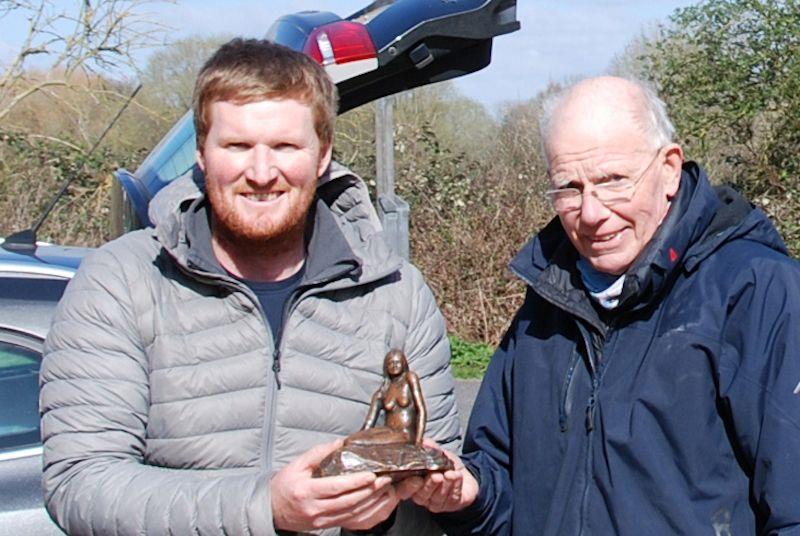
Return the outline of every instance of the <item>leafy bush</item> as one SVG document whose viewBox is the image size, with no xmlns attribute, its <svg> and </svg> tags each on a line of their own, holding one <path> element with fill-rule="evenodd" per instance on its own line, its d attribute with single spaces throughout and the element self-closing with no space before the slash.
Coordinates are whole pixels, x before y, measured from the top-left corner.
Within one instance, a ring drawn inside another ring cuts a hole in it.
<svg viewBox="0 0 800 536">
<path fill-rule="evenodd" d="M 463 379 L 479 379 L 483 377 L 494 352 L 494 347 L 482 342 L 469 342 L 462 339 L 455 335 L 451 335 L 450 340 L 452 355 L 451 362 L 456 378 Z"/>
<path fill-rule="evenodd" d="M 86 156 L 127 100 L 133 88 L 107 80 L 100 76 L 85 76 L 70 80 L 71 87 L 55 87 L 45 92 L 37 92 L 15 106 L 0 126 L 0 208 L 6 216 L 0 224 L 0 236 L 28 228 L 42 215 L 45 207 L 69 178 L 73 182 L 39 232 L 39 239 L 71 245 L 98 246 L 115 237 L 119 230 L 113 224 L 111 211 L 114 182 L 112 173 L 120 167 L 135 168 L 171 125 L 170 118 L 162 119 L 143 104 L 141 95 L 127 107 L 93 154 Z M 27 83 L 32 84 L 49 77 L 47 73 L 33 73 Z"/>
<path fill-rule="evenodd" d="M 447 105 L 454 99 L 459 110 L 469 109 L 469 105 L 448 88 L 438 91 L 434 87 L 415 91 L 397 100 L 395 109 L 396 135 L 395 144 L 396 191 L 411 204 L 410 225 L 411 258 L 425 275 L 447 319 L 449 330 L 460 337 L 493 345 L 498 343 L 510 319 L 524 297 L 524 284 L 507 271 L 507 264 L 516 252 L 551 215 L 541 195 L 545 167 L 538 154 L 538 100 L 507 108 L 501 121 L 475 113 L 470 117 L 481 117 L 479 122 L 462 126 L 458 137 L 448 127 Z M 339 117 L 335 150 L 337 159 L 361 175 L 375 189 L 374 106 L 364 106 Z M 477 140 L 488 146 L 480 150 L 471 145 Z M 485 132 L 493 132 L 491 143 L 484 140 Z"/>
<path fill-rule="evenodd" d="M 67 179 L 74 178 L 72 185 L 39 232 L 39 239 L 73 245 L 98 245 L 112 238 L 110 219 L 110 204 L 111 178 L 108 170 L 104 173 L 100 161 L 106 154 L 98 154 L 91 160 L 84 159 L 78 152 L 64 146 L 32 143 L 24 136 L 5 133 L 0 136 L 0 208 L 5 216 L 0 226 L 0 235 L 6 236 L 12 232 L 30 228 L 42 215 L 46 206 Z"/>
<path fill-rule="evenodd" d="M 696 5 L 677 10 L 659 35 L 640 44 L 637 58 L 632 62 L 634 74 L 654 80 L 667 104 L 688 156 L 704 165 L 714 181 L 732 184 L 767 211 L 784 235 L 793 253 L 800 253 L 800 227 L 797 223 L 800 206 L 800 23 L 800 0 L 707 0 Z"/>
</svg>

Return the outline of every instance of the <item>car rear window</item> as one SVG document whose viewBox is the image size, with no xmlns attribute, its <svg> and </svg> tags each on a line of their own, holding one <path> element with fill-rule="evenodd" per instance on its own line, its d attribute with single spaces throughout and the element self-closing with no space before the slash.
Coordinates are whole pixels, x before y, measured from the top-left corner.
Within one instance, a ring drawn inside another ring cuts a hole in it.
<svg viewBox="0 0 800 536">
<path fill-rule="evenodd" d="M 38 351 L 10 342 L 0 341 L 0 451 L 9 449 L 35 445 L 40 442 L 38 401 L 38 378 L 42 355 Z"/>
<path fill-rule="evenodd" d="M 26 275 L 25 277 L 19 277 L 3 275 L 0 276 L 0 298 L 4 299 L 30 301 L 40 301 L 57 302 L 61 297 L 68 282 L 66 279 L 53 279 L 49 276 Z"/>
</svg>

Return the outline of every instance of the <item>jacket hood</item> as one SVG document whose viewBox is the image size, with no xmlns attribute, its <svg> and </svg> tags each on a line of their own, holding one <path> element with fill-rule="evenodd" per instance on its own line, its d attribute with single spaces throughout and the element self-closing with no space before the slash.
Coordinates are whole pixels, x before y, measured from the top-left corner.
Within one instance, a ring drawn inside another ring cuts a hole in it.
<svg viewBox="0 0 800 536">
<path fill-rule="evenodd" d="M 361 279 L 378 278 L 397 269 L 402 261 L 388 246 L 384 239 L 381 225 L 376 212 L 370 201 L 368 190 L 362 179 L 340 164 L 332 162 L 325 174 L 319 179 L 312 226 L 313 230 L 309 245 L 309 257 L 306 277 L 312 279 L 338 265 L 351 265 L 355 276 Z M 154 233 L 161 246 L 175 258 L 178 263 L 187 266 L 190 259 L 197 257 L 197 246 L 191 243 L 196 211 L 205 204 L 205 179 L 201 170 L 195 165 L 192 170 L 163 189 L 155 197 L 149 207 L 149 216 L 155 228 Z"/>
<path fill-rule="evenodd" d="M 621 307 L 629 309 L 644 307 L 668 288 L 673 277 L 682 270 L 693 271 L 705 259 L 730 241 L 744 237 L 784 253 L 786 249 L 778 233 L 765 214 L 729 187 L 712 187 L 702 167 L 688 161 L 683 168 L 680 188 L 669 213 L 649 244 L 627 272 L 621 299 Z M 576 266 L 579 256 L 556 216 L 536 237 L 529 242 L 511 262 L 511 269 L 549 301 L 596 321 L 597 315 L 587 297 Z"/>
</svg>

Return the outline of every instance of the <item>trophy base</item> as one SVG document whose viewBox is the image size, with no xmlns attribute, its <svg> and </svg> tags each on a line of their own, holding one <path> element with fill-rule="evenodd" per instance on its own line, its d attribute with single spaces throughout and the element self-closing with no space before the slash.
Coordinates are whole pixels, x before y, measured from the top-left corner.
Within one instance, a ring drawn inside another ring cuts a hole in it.
<svg viewBox="0 0 800 536">
<path fill-rule="evenodd" d="M 398 482 L 412 476 L 424 476 L 431 472 L 443 472 L 454 468 L 452 461 L 441 451 L 430 447 L 419 447 L 414 444 L 406 443 L 387 443 L 378 445 L 348 444 L 328 455 L 314 472 L 313 477 L 325 477 L 357 472 L 368 471 L 372 472 L 379 476 L 386 475 L 391 477 L 394 482 Z"/>
</svg>

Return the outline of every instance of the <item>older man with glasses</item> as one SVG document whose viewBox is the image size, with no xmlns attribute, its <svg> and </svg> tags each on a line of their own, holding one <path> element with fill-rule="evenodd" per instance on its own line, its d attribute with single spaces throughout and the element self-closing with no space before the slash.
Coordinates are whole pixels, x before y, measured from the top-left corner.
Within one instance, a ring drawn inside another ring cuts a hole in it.
<svg viewBox="0 0 800 536">
<path fill-rule="evenodd" d="M 685 160 L 662 102 L 642 83 L 611 77 L 584 80 L 553 97 L 546 107 L 541 129 L 551 188 L 546 194 L 558 215 L 513 259 L 512 270 L 528 284 L 526 298 L 492 361 L 476 400 L 458 470 L 428 477 L 413 499 L 437 513 L 448 534 L 800 534 L 800 267 L 787 253 L 783 242 L 765 214 L 728 187 L 712 187 L 702 168 Z"/>
</svg>

